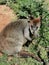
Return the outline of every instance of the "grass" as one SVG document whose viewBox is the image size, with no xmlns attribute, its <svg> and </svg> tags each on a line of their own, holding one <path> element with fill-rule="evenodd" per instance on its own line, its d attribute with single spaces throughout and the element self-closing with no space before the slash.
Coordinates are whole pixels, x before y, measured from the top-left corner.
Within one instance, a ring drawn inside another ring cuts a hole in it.
<svg viewBox="0 0 49 65">
<path fill-rule="evenodd" d="M 5 54 L 2 54 L 4 55 L 0 57 L 0 65 L 44 65 L 33 58 L 30 57 L 26 58 L 16 57 L 18 56 L 11 58 L 13 59 L 9 61 L 8 58 L 9 57 Z M 37 50 L 39 47 L 40 51 L 40 55 L 42 58 L 43 59 L 46 61 L 49 61 L 49 58 L 47 56 L 47 52 L 44 47 L 40 46 L 39 46 L 37 49 L 36 44 L 32 44 L 32 42 L 29 46 L 29 47 L 24 46 L 26 47 L 24 47 L 26 51 L 27 50 L 29 52 L 31 52 L 35 54 L 36 56 L 37 54 Z M 49 2 L 49 0 L 45 1 L 48 2 Z M 0 9 L 0 11 L 1 11 L 1 10 Z M 4 11 L 5 11 L 5 10 L 4 9 Z M 4 13 L 4 12 L 3 11 L 3 13 Z M 12 18 L 12 15 L 11 16 Z M 14 17 L 14 16 L 13 15 L 13 17 Z"/>
</svg>

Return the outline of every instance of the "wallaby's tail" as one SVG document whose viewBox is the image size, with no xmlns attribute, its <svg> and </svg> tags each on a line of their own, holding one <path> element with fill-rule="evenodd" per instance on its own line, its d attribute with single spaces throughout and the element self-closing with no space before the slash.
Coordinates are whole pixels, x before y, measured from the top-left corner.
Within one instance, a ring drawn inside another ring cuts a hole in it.
<svg viewBox="0 0 49 65">
<path fill-rule="evenodd" d="M 35 54 L 24 51 L 20 52 L 19 51 L 19 55 L 23 57 L 31 57 L 35 59 L 40 62 L 42 62 L 42 60 L 37 56 Z"/>
</svg>

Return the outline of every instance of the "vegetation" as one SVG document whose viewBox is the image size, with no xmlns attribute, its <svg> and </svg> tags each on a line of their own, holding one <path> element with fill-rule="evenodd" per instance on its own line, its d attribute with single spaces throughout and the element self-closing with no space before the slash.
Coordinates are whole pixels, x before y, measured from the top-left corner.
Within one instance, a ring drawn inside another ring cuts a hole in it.
<svg viewBox="0 0 49 65">
<path fill-rule="evenodd" d="M 0 4 L 5 4 L 6 2 L 6 0 L 0 0 Z"/>
<path fill-rule="evenodd" d="M 49 61 L 49 17 L 48 4 L 44 2 L 46 1 L 44 0 L 0 0 L 0 4 L 5 4 L 11 7 L 14 11 L 18 17 L 27 17 L 29 15 L 33 15 L 35 17 L 41 17 L 41 22 L 40 33 L 39 31 L 40 35 L 40 38 L 36 39 L 33 40 L 31 44 L 27 47 L 26 46 L 24 47 L 27 51 L 32 52 L 36 55 L 37 55 L 47 64 Z M 9 65 L 17 63 L 19 65 L 43 65 L 43 63 L 41 63 L 34 59 L 30 58 L 23 58 L 15 57 L 17 58 L 14 57 L 12 61 L 8 62 L 10 61 L 7 61 L 7 56 L 6 55 L 2 55 L 4 56 L 0 58 L 0 65 Z M 22 62 L 23 62 L 23 63 L 22 64 Z M 49 64 L 48 63 L 48 65 L 49 65 Z"/>
</svg>

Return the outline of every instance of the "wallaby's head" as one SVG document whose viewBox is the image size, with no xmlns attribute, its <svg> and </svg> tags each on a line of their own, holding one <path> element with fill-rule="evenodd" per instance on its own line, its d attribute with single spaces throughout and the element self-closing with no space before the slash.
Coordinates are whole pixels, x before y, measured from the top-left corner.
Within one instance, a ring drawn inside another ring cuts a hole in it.
<svg viewBox="0 0 49 65">
<path fill-rule="evenodd" d="M 36 36 L 39 35 L 36 33 L 38 33 L 40 26 L 41 22 L 40 24 L 40 18 L 35 18 L 31 16 L 29 17 L 30 19 L 29 24 L 31 33 Z"/>
</svg>

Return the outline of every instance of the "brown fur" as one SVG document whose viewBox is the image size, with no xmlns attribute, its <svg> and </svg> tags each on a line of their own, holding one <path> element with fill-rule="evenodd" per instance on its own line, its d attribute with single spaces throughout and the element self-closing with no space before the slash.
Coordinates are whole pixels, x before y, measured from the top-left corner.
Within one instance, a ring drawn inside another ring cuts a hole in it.
<svg viewBox="0 0 49 65">
<path fill-rule="evenodd" d="M 33 26 L 33 22 L 36 22 L 34 21 L 39 22 L 39 21 L 38 17 L 37 19 L 29 20 L 30 22 L 28 24 L 28 19 L 23 19 L 15 21 L 17 22 L 12 22 L 5 27 L 3 31 L 0 32 L 0 51 L 9 55 L 13 55 L 17 53 L 21 52 L 22 48 L 22 46 L 28 41 L 26 40 L 30 40 L 31 42 L 32 39 L 29 34 L 30 31 L 32 34 L 34 33 L 31 32 L 31 28 L 29 32 L 29 26 L 30 28 L 32 24 Z M 30 55 L 29 53 L 29 56 L 32 56 L 32 54 Z M 21 53 L 24 54 L 26 53 Z M 31 24 L 31 22 L 32 22 L 32 23 Z M 33 30 L 33 29 L 32 28 L 32 30 Z M 27 34 L 26 35 L 26 33 L 27 33 Z M 27 54 L 28 56 L 28 53 Z"/>
</svg>

